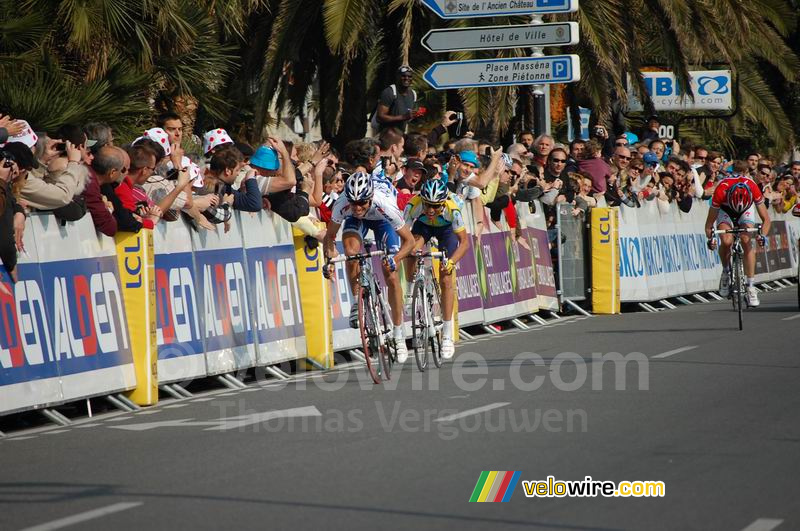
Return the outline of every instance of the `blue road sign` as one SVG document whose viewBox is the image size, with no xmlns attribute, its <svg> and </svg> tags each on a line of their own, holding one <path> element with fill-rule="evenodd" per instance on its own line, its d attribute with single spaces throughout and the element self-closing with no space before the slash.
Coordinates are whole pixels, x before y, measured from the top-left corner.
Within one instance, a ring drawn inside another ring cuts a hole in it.
<svg viewBox="0 0 800 531">
<path fill-rule="evenodd" d="M 434 89 L 445 89 L 518 85 L 525 85 L 574 82 L 580 80 L 580 63 L 578 55 L 559 55 L 555 56 L 441 62 L 436 62 L 427 69 L 423 77 Z"/>
<path fill-rule="evenodd" d="M 578 10 L 578 0 L 447 0 L 422 0 L 424 4 L 442 18 L 448 19 L 536 14 L 561 13 L 574 12 Z"/>
</svg>

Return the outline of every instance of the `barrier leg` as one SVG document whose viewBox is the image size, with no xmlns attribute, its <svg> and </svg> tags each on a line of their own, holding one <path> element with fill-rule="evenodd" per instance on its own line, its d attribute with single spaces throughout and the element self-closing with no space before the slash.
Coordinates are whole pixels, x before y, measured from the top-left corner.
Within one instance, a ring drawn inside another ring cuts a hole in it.
<svg viewBox="0 0 800 531">
<path fill-rule="evenodd" d="M 541 325 L 543 325 L 547 324 L 547 321 L 539 316 L 535 314 L 530 314 L 529 317 L 536 322 Z"/>
<path fill-rule="evenodd" d="M 675 298 L 680 302 L 685 305 L 691 305 L 695 303 L 693 303 L 684 297 L 680 296 Z"/>
<path fill-rule="evenodd" d="M 0 439 L 5 438 L 6 436 L 1 430 L 0 433 Z"/>
<path fill-rule="evenodd" d="M 482 325 L 482 328 L 488 333 L 492 335 L 496 335 L 500 333 L 500 332 L 496 330 L 493 326 L 487 325 Z"/>
<path fill-rule="evenodd" d="M 140 410 L 141 408 L 136 404 L 126 397 L 125 395 L 121 394 L 115 394 L 116 398 L 118 399 L 129 407 L 134 411 Z"/>
<path fill-rule="evenodd" d="M 559 314 L 554 311 L 548 311 L 549 315 L 556 320 L 561 319 L 561 317 Z"/>
<path fill-rule="evenodd" d="M 125 412 L 133 412 L 134 410 L 114 396 L 109 395 L 104 398 L 118 409 Z"/>
<path fill-rule="evenodd" d="M 224 374 L 223 377 L 225 378 L 238 388 L 241 389 L 247 388 L 247 385 L 245 384 L 240 380 L 231 374 Z"/>
<path fill-rule="evenodd" d="M 350 350 L 349 351 L 350 355 L 355 359 L 363 363 L 366 363 L 366 359 L 363 353 L 358 349 L 352 349 Z"/>
<path fill-rule="evenodd" d="M 698 294 L 694 294 L 693 297 L 700 302 L 704 303 L 708 303 L 709 301 Z"/>
<path fill-rule="evenodd" d="M 522 322 L 517 318 L 511 320 L 511 323 L 517 328 L 521 330 L 526 330 L 530 328 Z"/>
<path fill-rule="evenodd" d="M 659 300 L 659 303 L 669 309 L 676 309 L 677 307 L 668 301 L 664 299 L 665 300 Z"/>
<path fill-rule="evenodd" d="M 178 384 L 169 384 L 169 388 L 170 387 L 177 392 L 187 398 L 192 398 L 194 395 L 190 392 Z"/>
<path fill-rule="evenodd" d="M 588 312 L 572 301 L 570 300 L 564 300 L 564 304 L 568 305 L 569 306 L 573 309 L 577 311 L 587 317 L 591 317 L 592 315 Z"/>
<path fill-rule="evenodd" d="M 43 415 L 50 420 L 55 423 L 61 426 L 67 426 L 71 425 L 71 421 L 63 415 L 56 411 L 48 408 L 40 410 Z"/>
<path fill-rule="evenodd" d="M 708 295 L 711 298 L 719 301 L 720 300 L 725 300 L 721 296 L 714 292 L 708 292 L 707 296 Z"/>
<path fill-rule="evenodd" d="M 470 340 L 474 339 L 474 336 L 473 336 L 464 330 L 463 329 L 459 329 L 459 336 L 464 339 Z"/>
<path fill-rule="evenodd" d="M 646 311 L 650 313 L 655 313 L 659 310 L 657 310 L 655 308 L 648 304 L 644 303 L 639 303 L 638 306 Z"/>
<path fill-rule="evenodd" d="M 280 380 L 285 380 L 289 379 L 289 375 L 277 368 L 269 366 L 264 367 L 265 371 L 274 376 Z"/>
<path fill-rule="evenodd" d="M 223 385 L 223 386 L 233 390 L 237 390 L 241 389 L 239 386 L 233 383 L 223 375 L 218 375 L 214 378 L 219 382 Z"/>
<path fill-rule="evenodd" d="M 179 400 L 184 399 L 185 397 L 175 390 L 173 389 L 168 385 L 162 385 L 158 388 L 171 396 L 173 398 Z"/>
</svg>

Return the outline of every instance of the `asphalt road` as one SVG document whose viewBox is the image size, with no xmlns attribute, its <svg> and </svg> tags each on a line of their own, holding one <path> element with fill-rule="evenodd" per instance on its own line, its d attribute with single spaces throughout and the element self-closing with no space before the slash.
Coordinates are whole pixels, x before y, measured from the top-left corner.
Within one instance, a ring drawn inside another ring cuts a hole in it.
<svg viewBox="0 0 800 531">
<path fill-rule="evenodd" d="M 108 414 L 71 427 L 24 432 L 0 441 L 0 529 L 57 529 L 67 526 L 83 529 L 410 529 L 703 529 L 800 529 L 800 377 L 799 316 L 794 290 L 762 295 L 762 308 L 746 312 L 744 332 L 735 331 L 735 316 L 726 303 L 699 304 L 659 313 L 570 319 L 536 329 L 463 343 L 458 347 L 456 363 L 420 376 L 411 360 L 386 386 L 372 386 L 361 367 L 279 385 L 251 384 L 247 390 L 215 393 L 184 401 L 166 400 L 156 407 L 134 414 Z M 586 476 L 605 481 L 645 480 L 664 481 L 666 496 L 645 498 L 527 498 L 518 482 L 508 503 L 468 503 L 483 470 L 520 471 L 520 480 L 581 480 Z M 614 351 L 628 357 L 626 365 L 607 356 Z"/>
</svg>

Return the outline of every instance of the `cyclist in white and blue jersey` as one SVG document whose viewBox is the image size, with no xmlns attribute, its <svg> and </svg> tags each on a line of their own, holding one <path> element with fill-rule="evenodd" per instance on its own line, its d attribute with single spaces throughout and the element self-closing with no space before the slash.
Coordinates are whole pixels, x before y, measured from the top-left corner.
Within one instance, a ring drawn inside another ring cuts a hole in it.
<svg viewBox="0 0 800 531">
<path fill-rule="evenodd" d="M 404 337 L 402 291 L 396 265 L 411 252 L 414 246 L 414 238 L 409 227 L 405 226 L 403 214 L 398 209 L 396 199 L 384 191 L 376 187 L 370 174 L 358 170 L 350 176 L 346 182 L 344 192 L 333 205 L 331 217 L 323 243 L 326 257 L 330 259 L 336 256 L 335 239 L 340 227 L 343 226 L 342 238 L 345 254 L 350 257 L 361 252 L 363 239 L 369 230 L 373 231 L 378 248 L 387 252 L 383 265 L 384 277 L 388 288 L 389 302 L 394 326 L 393 333 L 397 347 L 397 358 L 399 363 L 405 362 L 408 354 Z M 358 286 L 359 263 L 350 260 L 346 265 L 349 283 L 355 300 Z M 358 328 L 358 308 L 354 303 L 349 316 L 350 327 Z"/>
</svg>

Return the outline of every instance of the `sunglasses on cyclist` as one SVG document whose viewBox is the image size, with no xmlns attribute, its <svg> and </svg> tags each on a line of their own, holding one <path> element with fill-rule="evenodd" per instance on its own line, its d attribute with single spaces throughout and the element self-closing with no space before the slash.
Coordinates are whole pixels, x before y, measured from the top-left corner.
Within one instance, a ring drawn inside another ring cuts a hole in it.
<svg viewBox="0 0 800 531">
<path fill-rule="evenodd" d="M 370 205 L 371 201 L 370 199 L 366 199 L 368 200 L 357 201 L 353 201 L 352 200 L 351 205 L 358 207 L 365 207 Z"/>
<path fill-rule="evenodd" d="M 423 205 L 425 209 L 431 208 L 429 209 L 439 210 L 443 209 L 444 205 L 444 203 L 432 203 L 424 201 L 423 200 Z"/>
</svg>

